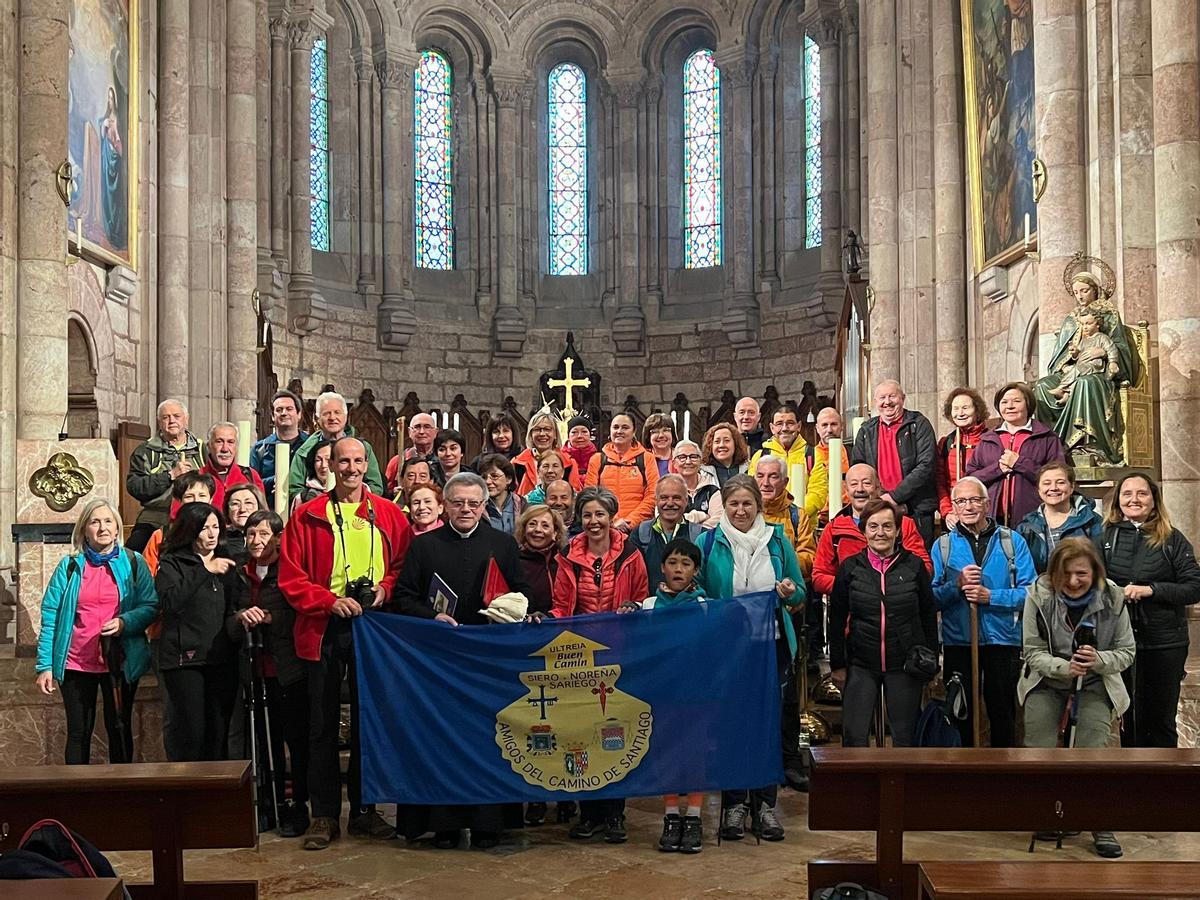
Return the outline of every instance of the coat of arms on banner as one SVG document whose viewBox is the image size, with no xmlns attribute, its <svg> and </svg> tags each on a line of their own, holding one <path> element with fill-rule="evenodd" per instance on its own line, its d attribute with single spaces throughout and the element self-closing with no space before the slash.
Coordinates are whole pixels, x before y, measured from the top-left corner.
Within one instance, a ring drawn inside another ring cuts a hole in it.
<svg viewBox="0 0 1200 900">
<path fill-rule="evenodd" d="M 610 648 L 566 630 L 531 656 L 542 658 L 542 669 L 520 673 L 520 679 L 527 689 L 526 695 L 499 712 L 496 721 L 496 742 L 504 758 L 527 783 L 558 791 L 589 792 L 619 781 L 640 764 L 649 749 L 653 722 L 651 705 L 617 688 L 622 666 L 595 662 L 595 654 Z"/>
</svg>

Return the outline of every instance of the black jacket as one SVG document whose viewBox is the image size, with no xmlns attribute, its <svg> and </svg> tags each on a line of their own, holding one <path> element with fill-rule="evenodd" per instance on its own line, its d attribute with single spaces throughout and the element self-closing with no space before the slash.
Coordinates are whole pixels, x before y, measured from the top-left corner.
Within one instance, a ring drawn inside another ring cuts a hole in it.
<svg viewBox="0 0 1200 900">
<path fill-rule="evenodd" d="M 830 598 L 830 666 L 836 670 L 851 664 L 876 672 L 901 671 L 907 654 L 913 646 L 922 645 L 936 652 L 938 644 L 936 606 L 928 571 L 920 558 L 901 547 L 894 561 L 887 570 L 882 587 L 880 573 L 869 562 L 866 549 L 844 561 L 839 568 Z"/>
<path fill-rule="evenodd" d="M 527 596 L 529 601 L 528 612 L 550 613 L 553 605 L 553 586 L 560 560 L 560 555 L 557 547 L 552 546 L 548 553 L 522 547 L 518 552 L 524 576 L 530 590 Z"/>
<path fill-rule="evenodd" d="M 903 479 L 900 484 L 890 492 L 895 501 L 906 505 L 908 514 L 932 514 L 937 508 L 936 471 L 936 435 L 929 421 L 923 414 L 906 409 L 896 439 Z M 849 460 L 851 464 L 864 463 L 878 469 L 878 434 L 880 419 L 876 415 L 860 425 Z"/>
<path fill-rule="evenodd" d="M 1104 560 L 1108 578 L 1123 587 L 1131 584 L 1152 586 L 1153 594 L 1144 600 L 1127 604 L 1138 649 L 1167 649 L 1189 646 L 1186 606 L 1200 602 L 1200 572 L 1191 543 L 1175 528 L 1161 547 L 1151 547 L 1141 530 L 1128 521 L 1104 527 L 1095 542 Z"/>
<path fill-rule="evenodd" d="M 296 653 L 293 633 L 296 616 L 295 610 L 287 603 L 278 587 L 277 578 L 278 562 L 270 565 L 261 583 L 255 581 L 256 576 L 248 575 L 240 579 L 241 593 L 238 604 L 239 611 L 255 605 L 272 615 L 270 623 L 257 626 L 263 635 L 263 648 L 274 660 L 277 679 L 282 686 L 291 686 L 305 677 L 303 666 Z"/>
<path fill-rule="evenodd" d="M 235 645 L 227 628 L 228 620 L 235 614 L 240 580 L 235 567 L 222 576 L 209 572 L 198 555 L 190 550 L 163 553 L 155 580 L 162 613 L 162 629 L 158 647 L 159 669 L 168 669 L 230 662 L 234 657 Z"/>
</svg>

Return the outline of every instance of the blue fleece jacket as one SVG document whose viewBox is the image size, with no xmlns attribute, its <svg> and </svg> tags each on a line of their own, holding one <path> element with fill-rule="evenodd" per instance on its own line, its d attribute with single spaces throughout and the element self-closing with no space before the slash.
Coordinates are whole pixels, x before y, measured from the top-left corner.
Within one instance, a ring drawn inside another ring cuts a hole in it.
<svg viewBox="0 0 1200 900">
<path fill-rule="evenodd" d="M 979 605 L 980 645 L 1022 646 L 1021 620 L 1027 589 L 1036 581 L 1036 573 L 1028 547 L 1022 537 L 1014 531 L 999 526 L 989 539 L 982 566 L 982 584 L 991 591 L 989 603 Z M 962 570 L 976 562 L 969 541 L 955 530 L 949 533 L 950 551 L 947 561 L 943 562 L 939 538 L 930 551 L 934 567 L 932 589 L 941 613 L 942 643 L 948 646 L 970 645 L 970 616 L 968 604 L 957 582 Z M 1013 557 L 1011 565 L 1003 549 L 1000 534 L 1008 530 L 1012 537 Z"/>
</svg>

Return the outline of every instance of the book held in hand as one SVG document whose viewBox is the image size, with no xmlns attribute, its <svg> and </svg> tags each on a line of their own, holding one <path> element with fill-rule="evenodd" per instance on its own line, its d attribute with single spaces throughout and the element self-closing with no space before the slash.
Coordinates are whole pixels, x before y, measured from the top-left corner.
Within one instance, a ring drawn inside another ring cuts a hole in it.
<svg viewBox="0 0 1200 900">
<path fill-rule="evenodd" d="M 444 580 L 435 573 L 430 583 L 428 601 L 436 613 L 454 616 L 458 597 L 456 593 L 450 589 Z"/>
</svg>

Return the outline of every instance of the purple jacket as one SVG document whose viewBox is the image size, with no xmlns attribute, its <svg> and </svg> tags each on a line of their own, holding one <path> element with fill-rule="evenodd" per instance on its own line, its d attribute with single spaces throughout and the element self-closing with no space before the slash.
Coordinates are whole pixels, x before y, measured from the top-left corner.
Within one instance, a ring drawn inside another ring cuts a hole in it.
<svg viewBox="0 0 1200 900">
<path fill-rule="evenodd" d="M 1014 527 L 1029 513 L 1036 509 L 1041 503 L 1037 488 L 1037 472 L 1046 463 L 1065 460 L 1062 444 L 1056 433 L 1037 420 L 1032 420 L 1032 432 L 1021 445 L 1011 479 L 1007 479 L 998 464 L 1004 449 L 1000 432 L 994 428 L 983 434 L 967 465 L 967 474 L 979 478 L 988 488 L 991 510 L 998 522 Z M 1006 480 L 1011 481 L 1012 503 L 1006 518 L 1001 515 L 1001 499 Z"/>
</svg>

